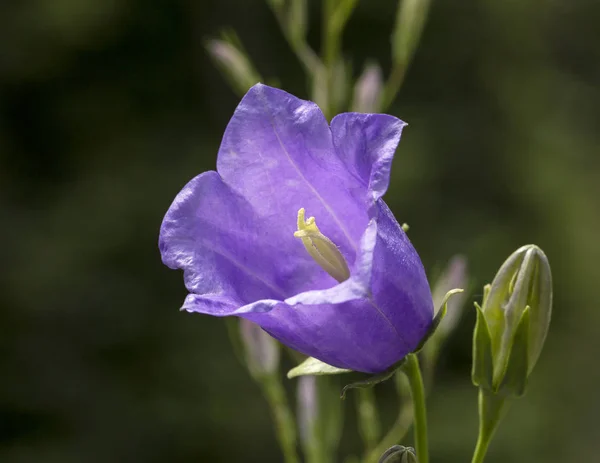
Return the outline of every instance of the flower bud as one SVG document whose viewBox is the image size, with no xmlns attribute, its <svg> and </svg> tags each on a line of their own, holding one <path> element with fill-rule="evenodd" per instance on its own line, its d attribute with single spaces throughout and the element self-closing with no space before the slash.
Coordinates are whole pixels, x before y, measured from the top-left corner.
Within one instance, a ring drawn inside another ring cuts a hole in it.
<svg viewBox="0 0 600 463">
<path fill-rule="evenodd" d="M 552 300 L 552 280 L 549 262 L 541 249 L 534 245 L 526 245 L 514 252 L 500 268 L 492 283 L 484 289 L 484 298 L 482 307 L 477 306 L 478 314 L 474 337 L 473 383 L 482 387 L 504 395 L 523 395 L 527 378 L 538 359 L 546 337 L 551 316 Z"/>
<path fill-rule="evenodd" d="M 207 41 L 206 48 L 211 57 L 219 69 L 227 79 L 232 88 L 241 95 L 245 94 L 249 88 L 262 80 L 249 58 L 240 47 L 235 44 L 238 40 L 234 35 L 231 39 L 226 34 L 224 40 L 216 39 Z"/>
<path fill-rule="evenodd" d="M 254 377 L 274 373 L 278 367 L 279 361 L 279 346 L 276 340 L 266 333 L 257 325 L 245 319 L 240 319 L 240 330 L 241 338 L 244 349 L 247 364 L 251 373 Z"/>
<path fill-rule="evenodd" d="M 318 415 L 318 402 L 316 380 L 316 376 L 303 376 L 299 379 L 297 392 L 298 396 L 297 400 L 298 404 L 298 425 L 300 437 L 303 443 L 309 442 L 313 437 L 314 424 Z"/>
<path fill-rule="evenodd" d="M 366 113 L 375 113 L 381 110 L 381 100 L 383 88 L 383 77 L 380 65 L 372 63 L 367 65 L 354 86 L 354 90 L 352 107 L 352 111 Z"/>
<path fill-rule="evenodd" d="M 411 447 L 406 447 L 399 445 L 395 445 L 386 451 L 380 458 L 379 463 L 418 463 L 418 461 L 413 448 Z"/>
<path fill-rule="evenodd" d="M 339 399 L 339 385 L 332 377 L 301 376 L 298 383 L 297 396 L 298 408 L 297 412 L 300 440 L 308 461 L 334 461 L 336 452 L 343 427 L 343 410 L 342 403 Z"/>
</svg>

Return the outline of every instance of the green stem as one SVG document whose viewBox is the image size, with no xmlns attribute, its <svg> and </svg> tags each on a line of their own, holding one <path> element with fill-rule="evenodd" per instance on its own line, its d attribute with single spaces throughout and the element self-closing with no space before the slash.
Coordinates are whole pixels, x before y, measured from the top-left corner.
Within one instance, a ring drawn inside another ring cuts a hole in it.
<svg viewBox="0 0 600 463">
<path fill-rule="evenodd" d="M 430 0 L 420 0 L 416 2 L 404 0 L 399 6 L 398 15 L 393 41 L 396 49 L 392 60 L 393 64 L 389 78 L 384 87 L 382 101 L 382 110 L 388 109 L 395 99 L 403 83 L 407 71 L 422 35 L 423 30 L 430 8 Z"/>
<path fill-rule="evenodd" d="M 274 7 L 273 8 L 274 13 L 281 30 L 288 44 L 299 60 L 307 75 L 312 76 L 322 65 L 322 64 L 317 55 L 305 40 L 296 39 L 291 35 L 287 26 L 283 9 Z"/>
<path fill-rule="evenodd" d="M 297 442 L 295 421 L 293 415 L 289 406 L 285 391 L 277 374 L 275 373 L 263 376 L 258 380 L 261 386 L 264 394 L 270 407 L 275 425 L 277 438 L 283 454 L 285 463 L 299 463 L 300 461 L 297 452 L 296 444 Z"/>
<path fill-rule="evenodd" d="M 365 451 L 369 452 L 376 446 L 380 433 L 380 424 L 376 406 L 374 391 L 371 387 L 364 389 L 359 389 L 356 394 L 357 400 L 357 408 L 359 431 L 364 443 Z"/>
<path fill-rule="evenodd" d="M 337 34 L 333 27 L 332 18 L 335 10 L 336 0 L 324 0 L 323 15 L 323 58 L 325 65 L 329 68 L 335 63 L 337 43 Z"/>
<path fill-rule="evenodd" d="M 382 100 L 382 110 L 388 109 L 394 101 L 404 81 L 408 64 L 403 63 L 401 64 L 396 64 L 392 69 L 388 80 L 384 86 Z"/>
<path fill-rule="evenodd" d="M 472 463 L 482 463 L 484 459 L 491 441 L 500 421 L 504 415 L 506 400 L 502 397 L 497 396 L 488 391 L 480 389 L 479 394 L 479 434 L 476 446 L 472 460 Z"/>
<path fill-rule="evenodd" d="M 416 354 L 407 355 L 405 364 L 403 369 L 408 378 L 414 409 L 414 438 L 417 457 L 420 463 L 429 463 L 428 445 L 427 424 L 425 396 L 425 391 L 418 358 Z"/>
<path fill-rule="evenodd" d="M 324 0 L 323 13 L 323 43 L 322 58 L 324 66 L 326 83 L 326 104 L 324 110 L 325 115 L 328 120 L 332 117 L 335 110 L 334 106 L 333 97 L 335 66 L 339 49 L 340 36 L 340 32 L 333 20 L 333 16 L 336 8 L 336 0 Z"/>
<path fill-rule="evenodd" d="M 389 448 L 396 444 L 400 443 L 408 432 L 413 421 L 413 406 L 410 400 L 410 389 L 407 378 L 404 373 L 398 371 L 395 376 L 396 387 L 400 402 L 399 411 L 396 421 L 388 432 L 381 440 L 364 458 L 364 463 L 377 463 L 384 452 Z"/>
</svg>

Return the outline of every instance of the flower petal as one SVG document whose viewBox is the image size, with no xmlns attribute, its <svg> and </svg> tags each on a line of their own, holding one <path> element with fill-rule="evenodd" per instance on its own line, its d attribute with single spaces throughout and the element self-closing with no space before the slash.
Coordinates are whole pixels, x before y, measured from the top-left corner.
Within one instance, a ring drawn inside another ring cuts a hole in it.
<svg viewBox="0 0 600 463">
<path fill-rule="evenodd" d="M 372 271 L 374 249 L 377 241 L 377 221 L 371 220 L 361 239 L 357 258 L 356 260 L 349 279 L 333 287 L 325 289 L 312 289 L 308 291 L 294 295 L 294 296 L 285 300 L 287 304 L 291 305 L 304 304 L 302 305 L 341 303 L 349 301 L 368 297 L 370 293 L 370 286 Z"/>
<path fill-rule="evenodd" d="M 270 219 L 273 223 L 273 235 L 290 236 L 295 232 L 297 211 L 302 207 L 306 209 L 307 214 L 316 218 L 320 230 L 338 246 L 350 265 L 353 264 L 359 240 L 368 223 L 367 211 L 365 206 L 366 188 L 356 177 L 350 174 L 345 163 L 338 158 L 334 148 L 330 129 L 321 111 L 314 103 L 301 100 L 283 91 L 259 84 L 250 89 L 237 108 L 225 132 L 218 156 L 217 169 L 225 182 L 252 205 L 259 217 Z M 286 249 L 296 248 L 299 244 L 291 239 Z"/>
<path fill-rule="evenodd" d="M 402 130 L 406 123 L 392 116 L 381 114 L 344 113 L 334 117 L 331 123 L 331 128 L 334 144 L 339 157 L 345 162 L 346 168 L 368 188 L 370 205 L 383 196 L 388 187 L 392 161 L 397 146 L 399 142 Z"/>
<path fill-rule="evenodd" d="M 397 329 L 405 343 L 412 349 L 416 348 L 431 326 L 434 312 L 433 302 L 429 285 L 422 263 L 415 249 L 390 210 L 383 200 L 379 200 L 376 204 L 378 215 L 378 236 L 374 254 L 371 287 L 373 301 Z"/>
<path fill-rule="evenodd" d="M 200 301 L 207 302 L 205 313 L 229 312 L 242 306 L 265 299 L 280 300 L 305 290 L 330 286 L 336 282 L 324 280 L 322 272 L 293 236 L 283 236 L 274 232 L 268 220 L 260 219 L 251 205 L 224 183 L 217 172 L 210 171 L 197 176 L 186 185 L 175 199 L 164 219 L 161 229 L 159 245 L 164 263 L 169 267 L 183 269 L 186 288 L 197 296 L 193 305 L 197 307 Z M 281 242 L 290 241 L 296 245 L 282 253 Z M 228 310 L 223 307 L 223 297 L 227 302 Z"/>
<path fill-rule="evenodd" d="M 330 289 L 306 292 L 288 299 L 283 303 L 256 302 L 252 307 L 248 306 L 235 313 L 255 322 L 286 345 L 337 367 L 372 373 L 381 372 L 415 349 L 431 327 L 433 316 L 433 302 L 424 269 L 418 255 L 404 232 L 385 203 L 379 199 L 372 210 L 374 216 L 361 241 L 360 268 L 354 270 L 351 279 Z"/>
<path fill-rule="evenodd" d="M 274 337 L 290 347 L 298 351 L 340 368 L 345 368 L 368 373 L 376 373 L 384 370 L 408 353 L 409 347 L 400 341 L 393 327 L 374 310 L 369 310 L 370 302 L 364 298 L 339 304 L 308 305 L 291 307 L 285 304 L 278 304 L 271 311 L 263 313 L 248 313 L 241 316 L 258 324 Z"/>
</svg>

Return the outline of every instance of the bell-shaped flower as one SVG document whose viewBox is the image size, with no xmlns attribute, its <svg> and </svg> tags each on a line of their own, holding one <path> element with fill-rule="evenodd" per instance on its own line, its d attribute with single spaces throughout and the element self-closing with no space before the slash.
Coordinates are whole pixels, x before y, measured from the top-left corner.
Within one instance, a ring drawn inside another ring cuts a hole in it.
<svg viewBox="0 0 600 463">
<path fill-rule="evenodd" d="M 262 85 L 252 87 L 238 106 L 224 134 L 217 160 L 217 171 L 204 172 L 190 181 L 176 197 L 162 223 L 159 245 L 165 265 L 183 270 L 188 293 L 183 310 L 218 316 L 238 316 L 254 322 L 278 340 L 296 350 L 334 366 L 370 373 L 382 372 L 414 350 L 431 327 L 434 303 L 420 258 L 382 198 L 388 186 L 392 159 L 405 123 L 389 115 L 348 113 L 336 116 L 329 125 L 319 108 L 313 103 L 299 99 L 283 91 Z"/>
</svg>

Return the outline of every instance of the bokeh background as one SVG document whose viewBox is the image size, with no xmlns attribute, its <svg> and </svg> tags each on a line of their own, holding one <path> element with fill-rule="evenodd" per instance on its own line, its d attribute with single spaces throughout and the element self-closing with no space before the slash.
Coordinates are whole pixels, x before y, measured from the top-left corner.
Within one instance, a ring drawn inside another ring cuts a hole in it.
<svg viewBox="0 0 600 463">
<path fill-rule="evenodd" d="M 157 248 L 158 226 L 173 197 L 193 175 L 214 167 L 220 137 L 238 100 L 207 56 L 202 43 L 225 27 L 234 27 L 261 73 L 302 98 L 308 96 L 303 73 L 265 2 L 257 0 L 27 0 L 0 2 L 0 420 L 0 461 L 7 463 L 42 462 L 281 462 L 261 392 L 233 355 L 222 320 L 177 311 L 185 295 L 181 274 L 162 266 Z M 554 318 L 548 340 L 525 397 L 514 404 L 490 450 L 489 462 L 535 462 L 598 461 L 600 450 L 599 396 L 600 320 L 600 244 L 600 2 L 593 0 L 433 0 L 430 19 L 401 93 L 390 112 L 409 122 L 396 157 L 388 201 L 400 221 L 411 224 L 410 235 L 430 274 L 459 252 L 468 258 L 473 285 L 469 307 L 506 256 L 520 245 L 532 242 L 542 246 L 551 261 L 555 282 Z M 429 406 L 433 462 L 469 461 L 476 436 L 476 392 L 469 380 L 471 338 L 475 315 L 469 310 L 443 352 Z M 389 69 L 389 43 L 396 1 L 361 0 L 344 33 L 344 53 L 352 58 L 356 76 L 370 57 Z M 340 457 L 360 450 L 349 401 Z M 378 389 L 385 424 L 392 422 L 395 406 L 390 384 Z M 318 2 L 311 2 L 309 42 L 318 47 L 320 30 Z"/>
</svg>

